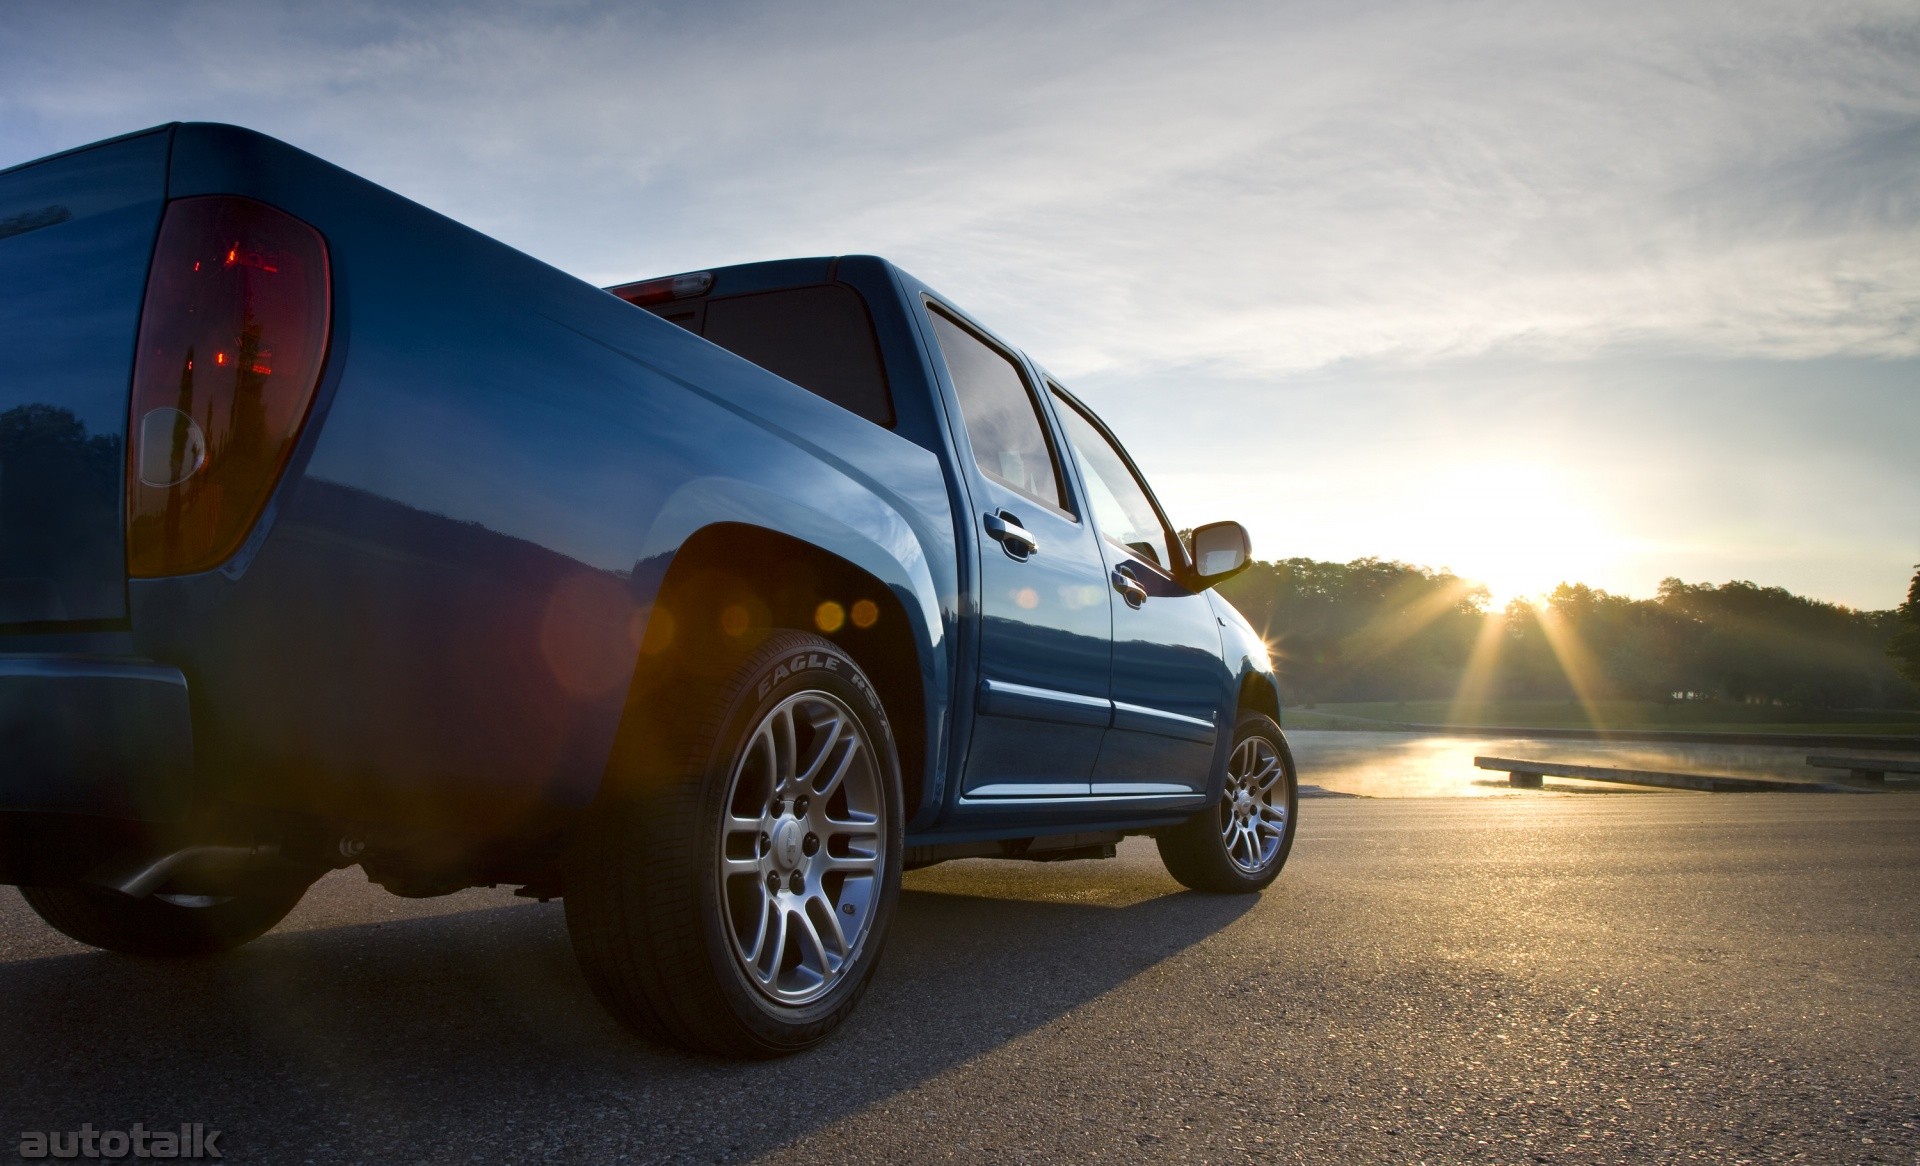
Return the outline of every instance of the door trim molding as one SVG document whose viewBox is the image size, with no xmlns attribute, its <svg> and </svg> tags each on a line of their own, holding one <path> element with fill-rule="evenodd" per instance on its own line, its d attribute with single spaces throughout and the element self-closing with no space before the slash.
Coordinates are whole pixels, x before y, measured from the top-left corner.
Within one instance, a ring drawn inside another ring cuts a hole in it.
<svg viewBox="0 0 1920 1166">
<path fill-rule="evenodd" d="M 1113 724 L 1114 704 L 1109 699 L 983 678 L 980 684 L 977 699 L 977 710 L 986 715 L 1037 720 L 1104 728 Z M 1208 725 L 1208 740 L 1211 740 L 1212 726 Z"/>
<path fill-rule="evenodd" d="M 1147 733 L 1211 745 L 1216 740 L 1217 728 L 1213 721 L 1114 700 L 1112 727 L 1121 730 Z"/>
</svg>

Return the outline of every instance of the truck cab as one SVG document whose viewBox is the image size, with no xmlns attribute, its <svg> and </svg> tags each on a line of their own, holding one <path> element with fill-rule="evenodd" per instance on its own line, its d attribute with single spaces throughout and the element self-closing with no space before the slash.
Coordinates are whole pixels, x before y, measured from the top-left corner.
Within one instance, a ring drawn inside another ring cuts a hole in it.
<svg viewBox="0 0 1920 1166">
<path fill-rule="evenodd" d="M 910 845 L 927 847 L 996 830 L 1111 823 L 1123 827 L 1194 811 L 1212 797 L 1237 710 L 1249 706 L 1279 719 L 1277 698 L 1264 648 L 1210 586 L 1248 561 L 1244 531 L 1228 522 L 1194 532 L 1214 568 L 1206 573 L 1111 430 L 1055 377 L 950 300 L 891 263 L 869 255 L 745 264 L 618 285 L 608 291 L 939 455 L 947 474 L 961 577 L 955 720 L 945 796 L 922 806 L 909 824 Z"/>
</svg>

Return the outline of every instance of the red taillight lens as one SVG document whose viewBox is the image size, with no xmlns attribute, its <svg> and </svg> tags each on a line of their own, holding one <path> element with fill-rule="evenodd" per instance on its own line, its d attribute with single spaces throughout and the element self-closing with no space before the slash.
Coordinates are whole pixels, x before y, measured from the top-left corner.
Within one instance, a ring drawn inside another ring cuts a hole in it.
<svg viewBox="0 0 1920 1166">
<path fill-rule="evenodd" d="M 264 506 L 289 456 L 314 395 L 327 346 L 330 311 L 330 283 L 326 245 L 315 229 L 275 208 L 235 196 L 178 199 L 167 207 L 150 272 L 138 337 L 128 437 L 128 570 L 134 578 L 181 574 L 213 568 L 239 548 Z"/>
</svg>

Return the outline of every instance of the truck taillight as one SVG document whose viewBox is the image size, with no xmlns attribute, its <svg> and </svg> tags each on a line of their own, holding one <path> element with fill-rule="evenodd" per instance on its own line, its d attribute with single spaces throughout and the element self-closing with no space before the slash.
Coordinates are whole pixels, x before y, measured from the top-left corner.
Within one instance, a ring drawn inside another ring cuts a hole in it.
<svg viewBox="0 0 1920 1166">
<path fill-rule="evenodd" d="M 644 306 L 708 294 L 714 283 L 714 273 L 702 271 L 659 278 L 608 288 L 611 293 L 637 306 Z"/>
<path fill-rule="evenodd" d="M 317 230 L 277 209 L 237 196 L 206 196 L 174 200 L 166 209 L 150 271 L 138 336 L 128 433 L 127 556 L 130 576 L 151 577 L 202 571 L 216 566 L 239 548 L 265 505 L 291 453 L 314 396 L 327 347 L 330 316 L 330 280 L 326 245 Z"/>
</svg>

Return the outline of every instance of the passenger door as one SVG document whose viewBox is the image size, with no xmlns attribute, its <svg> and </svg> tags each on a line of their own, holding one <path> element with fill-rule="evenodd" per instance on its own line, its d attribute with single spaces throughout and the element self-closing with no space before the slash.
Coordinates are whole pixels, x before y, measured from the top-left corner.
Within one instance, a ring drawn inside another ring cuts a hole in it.
<svg viewBox="0 0 1920 1166">
<path fill-rule="evenodd" d="M 1085 796 L 1108 724 L 1111 615 L 1104 587 L 1106 568 L 1094 529 L 1073 512 L 1058 452 L 1034 385 L 1015 356 L 952 313 L 929 303 L 928 313 L 962 422 L 956 437 L 966 444 L 959 459 L 974 505 L 971 519 L 980 565 L 976 715 L 960 791 L 970 799 Z"/>
<path fill-rule="evenodd" d="M 1107 567 L 1113 630 L 1110 694 L 1114 715 L 1092 774 L 1091 793 L 1098 795 L 1180 794 L 1204 790 L 1211 775 L 1216 742 L 1228 707 L 1230 679 L 1223 661 L 1219 623 L 1204 591 L 1190 591 L 1180 580 L 1187 568 L 1186 553 L 1129 458 L 1101 423 L 1058 386 L 1049 386 L 1079 470 Z"/>
</svg>

